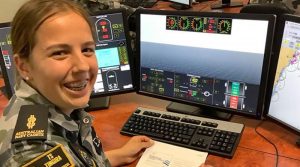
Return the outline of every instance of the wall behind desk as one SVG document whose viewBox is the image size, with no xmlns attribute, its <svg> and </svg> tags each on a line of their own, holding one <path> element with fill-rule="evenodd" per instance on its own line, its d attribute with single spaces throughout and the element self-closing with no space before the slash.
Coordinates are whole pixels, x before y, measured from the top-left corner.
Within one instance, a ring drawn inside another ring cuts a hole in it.
<svg viewBox="0 0 300 167">
<path fill-rule="evenodd" d="M 24 2 L 29 1 L 27 0 L 0 0 L 0 23 L 7 22 L 11 22 L 15 14 L 20 7 Z"/>
</svg>

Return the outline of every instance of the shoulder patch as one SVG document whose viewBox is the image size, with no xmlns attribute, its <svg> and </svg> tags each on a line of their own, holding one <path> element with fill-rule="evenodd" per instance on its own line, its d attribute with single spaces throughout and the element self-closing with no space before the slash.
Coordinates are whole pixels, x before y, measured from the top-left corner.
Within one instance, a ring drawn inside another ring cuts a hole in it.
<svg viewBox="0 0 300 167">
<path fill-rule="evenodd" d="M 53 148 L 41 155 L 27 163 L 22 166 L 22 167 L 35 166 L 56 167 L 73 167 L 75 166 L 69 155 L 66 151 L 62 146 L 61 143 Z"/>
<path fill-rule="evenodd" d="M 44 105 L 23 105 L 25 106 L 21 106 L 14 131 L 12 138 L 12 143 L 19 142 L 17 141 L 36 139 L 42 140 L 46 140 L 47 139 L 48 119 L 48 107 Z"/>
</svg>

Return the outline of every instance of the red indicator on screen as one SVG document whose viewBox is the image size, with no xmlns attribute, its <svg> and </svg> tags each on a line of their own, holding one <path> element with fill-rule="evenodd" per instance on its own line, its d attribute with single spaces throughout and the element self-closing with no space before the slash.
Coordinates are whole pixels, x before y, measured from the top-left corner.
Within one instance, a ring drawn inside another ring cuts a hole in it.
<svg viewBox="0 0 300 167">
<path fill-rule="evenodd" d="M 237 109 L 238 105 L 238 96 L 231 96 L 230 99 L 230 108 Z"/>
</svg>

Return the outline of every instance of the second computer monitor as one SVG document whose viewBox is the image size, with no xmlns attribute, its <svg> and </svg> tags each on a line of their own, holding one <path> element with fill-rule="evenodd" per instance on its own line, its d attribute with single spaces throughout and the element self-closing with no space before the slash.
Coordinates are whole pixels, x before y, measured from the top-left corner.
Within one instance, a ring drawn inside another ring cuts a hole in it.
<svg viewBox="0 0 300 167">
<path fill-rule="evenodd" d="M 104 108 L 108 106 L 101 106 L 101 100 L 99 101 L 99 97 L 128 92 L 134 90 L 132 67 L 132 61 L 131 43 L 129 39 L 129 33 L 127 24 L 127 20 L 125 18 L 125 11 L 121 9 L 116 9 L 114 10 L 109 10 L 101 11 L 95 15 L 90 17 L 91 21 L 94 26 L 96 33 L 97 40 L 95 40 L 96 46 L 96 55 L 98 63 L 98 73 L 96 82 L 91 96 L 90 105 L 90 109 L 95 109 Z"/>
<path fill-rule="evenodd" d="M 98 63 L 98 73 L 97 80 L 95 84 L 92 96 L 113 94 L 134 89 L 133 88 L 132 77 L 132 68 L 131 64 L 132 60 L 131 49 L 131 44 L 129 40 L 127 23 L 124 19 L 124 15 L 123 10 L 108 10 L 91 17 L 90 18 L 95 27 L 96 35 L 97 36 L 96 43 L 96 55 Z"/>
<path fill-rule="evenodd" d="M 94 27 L 96 35 L 95 44 L 96 42 L 96 48 L 95 52 L 99 68 L 97 77 L 91 97 L 89 110 L 91 110 L 108 107 L 107 105 L 99 104 L 106 98 L 100 98 L 116 94 L 129 92 L 134 90 L 132 67 L 132 62 L 131 43 L 129 39 L 129 33 L 127 23 L 125 17 L 125 11 L 121 9 L 116 9 L 114 10 L 108 10 L 102 11 L 90 17 L 90 19 Z M 10 36 L 10 32 L 11 28 L 9 22 L 4 24 L 0 24 L 0 42 L 2 51 L 0 55 L 2 55 L 1 59 L 1 68 L 5 83 L 5 91 L 7 91 L 8 99 L 12 96 L 14 92 L 13 88 L 15 83 L 13 74 L 14 70 Z"/>
<path fill-rule="evenodd" d="M 276 50 L 278 49 L 280 50 L 274 54 L 278 60 L 274 60 L 275 68 L 271 68 L 270 80 L 268 88 L 272 90 L 269 95 L 270 97 L 270 101 L 267 114 L 267 117 L 272 119 L 294 130 L 300 135 L 300 119 L 299 115 L 300 111 L 300 106 L 299 102 L 300 96 L 300 91 L 299 87 L 300 83 L 300 17 L 293 15 L 284 15 L 278 19 L 279 21 L 278 34 L 276 34 L 276 39 L 278 40 L 276 44 Z"/>
<path fill-rule="evenodd" d="M 152 11 L 140 10 L 138 17 L 139 26 L 137 30 L 138 70 L 139 84 L 138 93 L 146 95 L 194 105 L 204 107 L 210 109 L 256 117 L 259 118 L 262 114 L 266 83 L 274 25 L 275 16 L 271 15 L 238 14 L 187 12 L 173 11 Z"/>
</svg>

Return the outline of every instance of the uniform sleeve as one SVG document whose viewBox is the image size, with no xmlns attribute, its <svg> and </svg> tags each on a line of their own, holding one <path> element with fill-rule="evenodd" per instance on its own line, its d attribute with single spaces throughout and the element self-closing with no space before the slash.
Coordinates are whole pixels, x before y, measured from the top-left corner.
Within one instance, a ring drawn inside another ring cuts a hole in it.
<svg viewBox="0 0 300 167">
<path fill-rule="evenodd" d="M 11 146 L 13 147 L 10 152 L 5 152 L 1 159 L 3 160 L 2 162 L 4 167 L 13 167 L 20 166 L 25 164 L 31 160 L 41 155 L 52 148 L 54 147 L 44 144 L 43 142 L 37 141 L 29 143 L 26 141 L 22 141 Z"/>
</svg>

